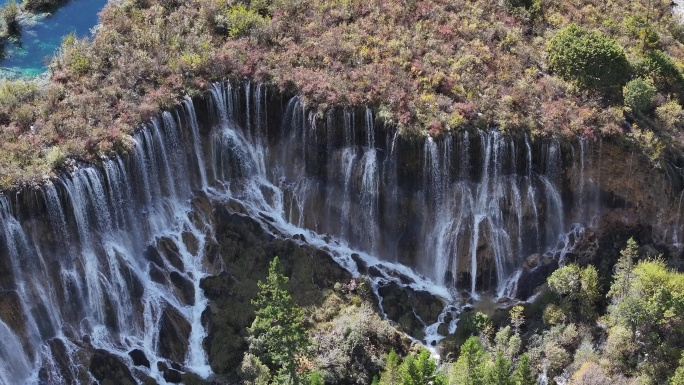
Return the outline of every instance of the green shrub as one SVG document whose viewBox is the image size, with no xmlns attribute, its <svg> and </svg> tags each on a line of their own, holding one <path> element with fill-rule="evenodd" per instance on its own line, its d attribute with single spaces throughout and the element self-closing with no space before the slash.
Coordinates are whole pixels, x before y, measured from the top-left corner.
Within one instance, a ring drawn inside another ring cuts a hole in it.
<svg viewBox="0 0 684 385">
<path fill-rule="evenodd" d="M 625 106 L 631 109 L 635 113 L 645 113 L 653 107 L 655 95 L 657 90 L 653 83 L 650 79 L 637 78 L 627 83 L 623 89 L 623 97 L 625 102 Z"/>
<path fill-rule="evenodd" d="M 61 58 L 65 67 L 71 72 L 77 75 L 82 75 L 88 72 L 91 67 L 91 61 L 88 52 L 88 47 L 85 41 L 77 39 L 73 33 L 66 36 L 63 40 L 61 48 L 62 52 Z"/>
<path fill-rule="evenodd" d="M 595 90 L 609 94 L 616 92 L 627 82 L 631 69 L 623 50 L 614 40 L 598 31 L 581 27 L 573 24 L 558 32 L 548 43 L 549 63 L 556 74 L 565 80 L 574 84 L 581 89 Z"/>
<path fill-rule="evenodd" d="M 257 10 L 249 9 L 242 5 L 238 4 L 230 9 L 220 22 L 225 25 L 229 37 L 247 36 L 254 29 L 263 27 L 268 22 L 269 18 L 268 16 L 264 17 Z"/>
<path fill-rule="evenodd" d="M 5 6 L 2 10 L 2 18 L 4 22 L 6 30 L 6 34 L 11 35 L 15 35 L 19 33 L 19 25 L 17 17 L 19 13 L 19 9 L 18 4 L 12 0 L 7 2 Z"/>
<path fill-rule="evenodd" d="M 681 127 L 682 123 L 682 119 L 684 119 L 684 109 L 675 101 L 668 101 L 668 102 L 656 108 L 656 118 L 659 124 L 664 128 L 668 130 L 677 130 Z"/>
<path fill-rule="evenodd" d="M 5 81 L 0 84 L 0 123 L 8 123 L 11 121 L 15 121 L 19 123 L 20 127 L 27 128 L 32 122 L 34 115 L 34 104 L 37 93 L 37 87 L 34 82 L 19 80 L 13 81 Z"/>
<path fill-rule="evenodd" d="M 33 12 L 37 12 L 53 10 L 67 2 L 64 0 L 23 0 L 22 5 L 23 9 Z"/>
<path fill-rule="evenodd" d="M 656 31 L 652 27 L 652 26 L 643 15 L 635 15 L 626 19 L 624 25 L 627 32 L 634 38 L 639 40 L 643 50 L 650 49 L 658 48 L 660 38 Z"/>
<path fill-rule="evenodd" d="M 680 101 L 684 101 L 684 78 L 671 57 L 665 52 L 659 50 L 655 50 L 647 53 L 639 64 L 639 76 L 653 79 L 655 87 L 662 91 L 675 95 Z"/>
</svg>

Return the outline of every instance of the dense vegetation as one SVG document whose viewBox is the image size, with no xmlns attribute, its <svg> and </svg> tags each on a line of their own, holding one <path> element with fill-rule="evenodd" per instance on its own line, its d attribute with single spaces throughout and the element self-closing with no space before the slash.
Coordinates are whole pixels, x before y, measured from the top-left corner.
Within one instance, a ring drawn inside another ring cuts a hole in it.
<svg viewBox="0 0 684 385">
<path fill-rule="evenodd" d="M 592 265 L 582 268 L 575 264 L 566 265 L 552 274 L 548 280 L 548 293 L 537 304 L 511 307 L 508 318 L 497 327 L 482 313 L 468 313 L 459 325 L 459 333 L 467 339 L 457 347 L 457 359 L 452 362 L 444 362 L 436 373 L 434 365 L 428 371 L 436 384 L 509 385 L 536 384 L 538 378 L 545 377 L 551 384 L 559 380 L 572 385 L 627 384 L 663 384 L 678 385 L 684 383 L 684 274 L 669 270 L 663 261 L 657 257 L 640 255 L 637 244 L 631 238 L 615 266 L 610 287 L 600 287 L 596 269 Z M 397 358 L 389 354 L 379 384 L 423 384 L 427 381 L 410 382 L 412 371 L 397 365 Z"/>
<path fill-rule="evenodd" d="M 377 109 L 379 117 L 407 134 L 431 135 L 472 126 L 528 130 L 535 134 L 598 136 L 628 133 L 655 159 L 664 147 L 678 143 L 684 88 L 682 74 L 684 29 L 672 15 L 669 0 L 567 2 L 558 0 L 440 1 L 401 0 L 393 1 L 317 0 L 304 3 L 284 0 L 128 0 L 110 3 L 101 14 L 101 27 L 93 39 L 80 40 L 68 36 L 51 66 L 51 81 L 41 88 L 22 81 L 3 85 L 20 96 L 5 92 L 0 95 L 0 187 L 41 178 L 63 164 L 66 156 L 91 160 L 131 147 L 130 132 L 161 108 L 172 106 L 184 93 L 195 94 L 205 89 L 209 81 L 225 77 L 248 77 L 303 95 L 310 106 L 369 105 Z"/>
<path fill-rule="evenodd" d="M 669 269 L 660 257 L 642 254 L 634 240 L 629 239 L 609 277 L 604 277 L 591 265 L 582 267 L 572 262 L 557 270 L 548 278 L 546 288 L 535 303 L 512 306 L 501 316 L 491 317 L 475 311 L 463 313 L 456 333 L 441 344 L 442 361 L 436 362 L 428 351 L 415 344 L 408 352 L 402 345 L 371 337 L 364 348 L 380 352 L 383 368 L 371 382 L 380 385 L 533 385 L 543 377 L 550 383 L 565 383 L 573 385 L 628 384 L 658 384 L 681 385 L 684 373 L 684 274 Z M 348 383 L 349 377 L 359 373 L 353 370 L 341 373 L 330 369 L 331 360 L 321 358 L 327 355 L 327 345 L 321 347 L 320 332 L 326 330 L 326 322 L 317 322 L 315 313 L 328 313 L 329 305 L 303 311 L 295 306 L 288 293 L 287 278 L 283 277 L 277 258 L 271 263 L 267 280 L 259 285 L 259 293 L 253 302 L 256 306 L 256 318 L 248 329 L 249 350 L 245 353 L 239 373 L 245 384 L 286 383 L 316 384 L 323 383 Z M 371 336 L 380 336 L 389 325 L 379 322 L 351 323 L 342 318 L 344 335 L 331 338 L 346 346 L 356 333 Z M 358 297 L 351 297 L 352 319 L 367 317 L 355 310 Z M 359 352 L 353 349 L 333 356 L 340 362 Z M 306 323 L 304 314 L 310 312 L 314 318 Z M 335 290 L 342 294 L 346 290 L 340 287 Z M 402 350 L 398 354 L 392 346 Z"/>
</svg>

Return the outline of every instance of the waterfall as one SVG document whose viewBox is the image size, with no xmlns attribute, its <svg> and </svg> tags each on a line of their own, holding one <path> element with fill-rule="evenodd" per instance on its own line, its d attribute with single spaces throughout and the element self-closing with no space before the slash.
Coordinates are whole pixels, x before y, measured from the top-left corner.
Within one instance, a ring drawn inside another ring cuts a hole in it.
<svg viewBox="0 0 684 385">
<path fill-rule="evenodd" d="M 78 348 L 71 340 L 86 336 L 94 348 L 107 350 L 127 362 L 130 349 L 141 349 L 150 360 L 167 360 L 158 349 L 160 321 L 166 309 L 173 308 L 191 325 L 188 349 L 182 363 L 193 371 L 205 375 L 210 373 L 202 345 L 205 333 L 199 319 L 207 303 L 199 287 L 199 280 L 206 275 L 201 247 L 206 237 L 206 226 L 195 222 L 188 216 L 192 189 L 200 190 L 207 184 L 203 161 L 199 161 L 200 138 L 195 117 L 191 116 L 188 132 L 181 129 L 180 117 L 166 112 L 135 134 L 136 149 L 131 156 L 106 159 L 100 168 L 87 166 L 79 168 L 46 185 L 40 190 L 20 192 L 14 201 L 11 196 L 0 196 L 2 258 L 10 261 L 13 287 L 3 287 L 16 294 L 19 307 L 14 309 L 14 317 L 24 320 L 23 330 L 19 333 L 0 321 L 0 335 L 4 338 L 0 355 L 13 357 L 1 360 L 9 365 L 0 369 L 0 382 L 10 384 L 26 382 L 55 383 L 69 382 L 67 377 L 79 376 L 82 369 L 70 357 L 56 357 L 61 346 L 68 350 Z M 182 266 L 163 268 L 175 271 L 195 287 L 195 295 L 190 304 L 179 302 L 173 285 L 162 285 L 150 279 L 151 264 L 144 257 L 145 248 L 163 239 L 176 246 Z M 182 233 L 191 234 L 200 245 L 197 252 L 189 252 L 183 240 Z M 194 107 L 189 99 L 183 105 L 187 116 L 194 115 Z M 54 366 L 66 359 L 70 364 L 69 374 Z M 162 383 L 162 376 L 153 365 L 148 374 Z M 21 210 L 16 202 L 28 202 L 29 210 Z M 39 377 L 34 368 L 44 368 Z"/>
<path fill-rule="evenodd" d="M 64 370 L 65 352 L 75 352 L 87 343 L 98 349 L 105 349 L 132 367 L 129 351 L 139 348 L 151 362 L 176 362 L 205 377 L 211 374 L 202 342 L 206 335 L 200 318 L 207 305 L 198 282 L 211 271 L 203 250 L 213 240 L 212 224 L 192 202 L 201 197 L 217 202 L 234 200 L 276 237 L 303 234 L 308 244 L 328 250 L 340 265 L 357 276 L 362 268 L 374 267 L 371 279 L 375 291 L 390 282 L 433 293 L 453 305 L 460 295 L 514 297 L 524 260 L 531 254 L 552 251 L 570 228 L 562 193 L 564 163 L 559 142 L 551 137 L 534 142 L 527 136 L 514 137 L 495 130 L 475 130 L 418 141 L 399 137 L 395 129 L 378 125 L 371 109 L 335 109 L 322 114 L 309 112 L 298 96 L 286 101 L 273 101 L 263 85 L 214 83 L 208 92 L 206 109 L 187 97 L 177 109 L 164 112 L 144 125 L 134 136 L 135 145 L 130 154 L 104 160 L 100 166 L 81 166 L 42 187 L 0 197 L 0 263 L 8 265 L 8 275 L 0 275 L 0 285 L 18 305 L 13 324 L 0 313 L 0 357 L 14 356 L 0 367 L 0 383 L 60 383 L 85 374 L 71 358 Z M 160 331 L 170 318 L 188 325 L 187 347 L 180 358 L 167 351 Z M 593 185 L 584 183 L 585 145 L 580 140 L 580 191 L 588 191 Z M 163 376 L 155 364 L 138 370 L 164 384 Z M 436 325 L 424 325 L 433 343 L 437 339 Z M 446 308 L 441 318 L 455 311 L 453 306 Z M 284 104 L 280 114 L 268 110 Z M 189 290 L 184 294 L 177 282 Z M 259 218 L 270 217 L 268 225 Z"/>
</svg>

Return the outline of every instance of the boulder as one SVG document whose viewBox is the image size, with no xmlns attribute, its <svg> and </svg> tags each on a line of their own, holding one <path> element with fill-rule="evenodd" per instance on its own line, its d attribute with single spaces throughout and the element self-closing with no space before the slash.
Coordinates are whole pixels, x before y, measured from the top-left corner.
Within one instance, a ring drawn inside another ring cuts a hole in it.
<svg viewBox="0 0 684 385">
<path fill-rule="evenodd" d="M 167 283 L 166 277 L 163 271 L 153 263 L 149 263 L 149 274 L 152 281 L 160 284 L 161 285 L 166 285 Z"/>
<path fill-rule="evenodd" d="M 138 349 L 133 349 L 133 350 L 129 352 L 129 357 L 130 356 L 135 366 L 143 366 L 149 368 L 150 368 L 150 363 L 145 354 L 142 350 Z"/>
<path fill-rule="evenodd" d="M 199 251 L 199 242 L 195 236 L 195 235 L 188 231 L 184 231 L 182 234 L 182 238 L 183 242 L 186 247 L 186 250 L 191 254 L 196 256 Z"/>
<path fill-rule="evenodd" d="M 165 369 L 163 376 L 165 381 L 166 381 L 170 383 L 181 383 L 183 380 L 182 375 L 179 371 L 172 369 L 167 369 L 166 371 Z"/>
<path fill-rule="evenodd" d="M 160 267 L 164 267 L 164 262 L 161 256 L 158 251 L 154 246 L 150 245 L 151 246 L 148 246 L 143 254 L 144 258 L 149 261 Z"/>
<path fill-rule="evenodd" d="M 180 293 L 180 298 L 184 303 L 188 305 L 193 306 L 195 302 L 195 289 L 192 282 L 176 271 L 172 271 L 169 276 L 172 283 L 177 288 Z"/>
<path fill-rule="evenodd" d="M 523 268 L 526 270 L 532 270 L 539 266 L 541 263 L 541 256 L 537 253 L 528 256 L 523 264 Z"/>
<path fill-rule="evenodd" d="M 355 253 L 352 253 L 351 256 L 352 259 L 355 263 L 359 272 L 362 274 L 367 274 L 368 270 L 368 267 L 365 261 L 361 258 L 359 254 Z"/>
<path fill-rule="evenodd" d="M 168 359 L 174 361 L 182 362 L 186 355 L 188 347 L 188 341 L 191 330 L 191 325 L 176 309 L 169 305 L 164 311 L 161 317 L 159 335 L 159 342 L 158 346 L 160 356 Z"/>
<path fill-rule="evenodd" d="M 177 245 L 176 245 L 172 239 L 164 237 L 160 239 L 157 243 L 157 247 L 160 254 L 164 256 L 169 263 L 179 271 L 184 272 L 184 264 Z"/>
<path fill-rule="evenodd" d="M 137 383 L 126 365 L 117 357 L 104 350 L 97 349 L 94 353 L 91 360 L 89 368 L 93 376 L 101 383 L 111 383 L 123 385 L 136 385 Z"/>
<path fill-rule="evenodd" d="M 407 287 L 403 287 L 393 282 L 379 288 L 378 292 L 382 298 L 382 306 L 388 318 L 393 321 L 398 323 L 408 334 L 417 338 L 422 338 L 425 325 L 429 325 L 435 323 L 442 311 L 444 306 L 441 300 L 424 291 L 416 291 Z"/>
</svg>

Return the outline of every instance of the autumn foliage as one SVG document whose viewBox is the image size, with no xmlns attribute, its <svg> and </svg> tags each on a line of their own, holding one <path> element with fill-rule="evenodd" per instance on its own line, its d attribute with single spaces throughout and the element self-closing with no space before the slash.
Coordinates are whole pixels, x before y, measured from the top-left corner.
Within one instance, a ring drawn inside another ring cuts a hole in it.
<svg viewBox="0 0 684 385">
<path fill-rule="evenodd" d="M 334 106 L 369 105 L 377 111 L 377 116 L 407 135 L 440 134 L 469 127 L 497 127 L 503 130 L 524 130 L 533 134 L 570 136 L 575 135 L 595 136 L 622 134 L 624 127 L 622 88 L 628 79 L 619 79 L 617 97 L 606 98 L 605 94 L 565 76 L 547 49 L 548 42 L 572 24 L 606 39 L 624 55 L 619 58 L 620 69 L 631 76 L 651 79 L 658 90 L 651 112 L 668 103 L 681 105 L 684 87 L 680 69 L 684 62 L 684 29 L 672 15 L 669 0 L 612 1 L 512 0 L 501 1 L 469 0 L 314 0 L 305 2 L 284 0 L 126 0 L 109 3 L 101 13 L 101 27 L 92 39 L 65 38 L 60 54 L 51 63 L 51 79 L 20 112 L 6 111 L 0 130 L 0 187 L 50 176 L 56 166 L 47 155 L 54 152 L 91 161 L 131 147 L 130 133 L 150 116 L 177 103 L 183 95 L 201 93 L 211 81 L 225 78 L 242 79 L 247 77 L 287 91 L 300 93 L 311 108 L 325 109 Z"/>
</svg>

